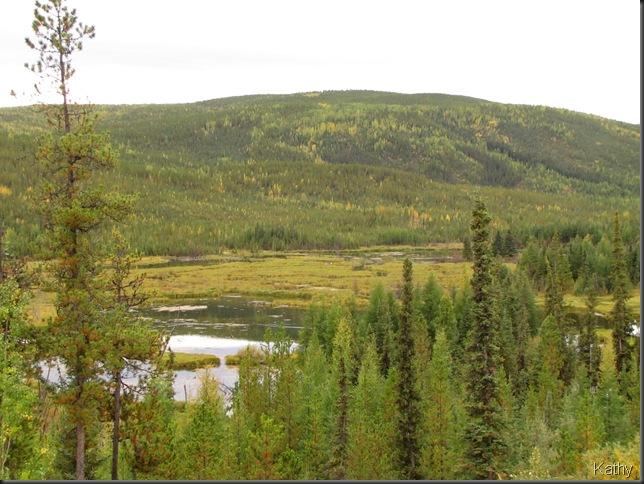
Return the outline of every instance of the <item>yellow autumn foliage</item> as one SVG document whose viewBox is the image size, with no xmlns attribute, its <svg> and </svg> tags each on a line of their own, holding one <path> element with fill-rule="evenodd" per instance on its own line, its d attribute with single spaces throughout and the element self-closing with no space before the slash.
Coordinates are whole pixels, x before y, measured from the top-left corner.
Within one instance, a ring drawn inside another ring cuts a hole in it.
<svg viewBox="0 0 644 484">
<path fill-rule="evenodd" d="M 582 457 L 582 469 L 579 478 L 583 480 L 640 480 L 640 437 L 638 433 L 634 439 L 627 443 L 603 448 L 596 448 L 584 453 Z M 614 473 L 605 471 L 610 466 L 615 466 L 618 471 Z M 624 468 L 628 469 L 629 476 L 623 470 Z"/>
</svg>

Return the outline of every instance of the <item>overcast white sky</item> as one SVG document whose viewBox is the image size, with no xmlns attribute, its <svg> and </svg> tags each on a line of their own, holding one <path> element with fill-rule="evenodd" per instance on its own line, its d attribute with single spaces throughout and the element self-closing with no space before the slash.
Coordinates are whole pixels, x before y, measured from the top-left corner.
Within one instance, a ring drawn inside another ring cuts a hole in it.
<svg viewBox="0 0 644 484">
<path fill-rule="evenodd" d="M 119 0 L 68 0 L 67 4 L 77 9 L 81 22 L 96 25 L 96 39 L 86 41 L 83 51 L 76 56 L 77 73 L 70 84 L 75 100 L 109 104 L 178 103 L 249 94 L 292 93 L 319 90 L 367 89 L 407 93 L 445 93 L 471 96 L 497 102 L 560 107 L 640 124 L 640 5 L 634 0 L 454 0 L 396 1 L 306 0 L 293 1 Z M 37 59 L 23 41 L 31 35 L 34 2 L 30 0 L 0 0 L 0 107 L 32 103 L 34 76 L 22 66 Z M 9 95 L 12 89 L 20 94 L 17 100 Z"/>
</svg>

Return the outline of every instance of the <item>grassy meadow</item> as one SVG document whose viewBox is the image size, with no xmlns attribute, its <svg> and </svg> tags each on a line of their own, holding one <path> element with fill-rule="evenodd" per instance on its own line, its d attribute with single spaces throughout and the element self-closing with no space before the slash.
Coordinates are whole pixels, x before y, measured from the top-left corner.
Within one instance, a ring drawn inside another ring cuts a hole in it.
<svg viewBox="0 0 644 484">
<path fill-rule="evenodd" d="M 150 296 L 147 305 L 169 302 L 176 300 L 207 299 L 233 294 L 266 300 L 275 306 L 284 305 L 306 308 L 314 301 L 320 302 L 337 298 L 344 300 L 353 297 L 359 310 L 365 308 L 372 290 L 379 281 L 388 289 L 396 290 L 402 282 L 402 257 L 409 255 L 414 265 L 414 281 L 416 286 L 423 286 L 432 273 L 443 288 L 459 287 L 468 282 L 471 275 L 471 263 L 462 259 L 459 243 L 430 244 L 424 247 L 398 246 L 383 246 L 341 251 L 236 251 L 194 259 L 157 256 L 143 257 L 134 268 L 133 275 L 146 274 L 144 289 Z M 36 290 L 29 309 L 30 318 L 37 324 L 44 324 L 46 318 L 54 315 L 53 295 Z M 572 311 L 581 312 L 585 311 L 585 302 L 582 296 L 567 294 L 566 301 Z M 606 316 L 612 308 L 612 295 L 600 295 L 598 299 L 597 312 Z M 634 287 L 631 292 L 630 307 L 638 318 L 640 313 L 640 287 Z M 537 306 L 543 306 L 543 294 L 536 294 Z M 507 262 L 507 266 L 514 267 L 514 262 Z"/>
</svg>

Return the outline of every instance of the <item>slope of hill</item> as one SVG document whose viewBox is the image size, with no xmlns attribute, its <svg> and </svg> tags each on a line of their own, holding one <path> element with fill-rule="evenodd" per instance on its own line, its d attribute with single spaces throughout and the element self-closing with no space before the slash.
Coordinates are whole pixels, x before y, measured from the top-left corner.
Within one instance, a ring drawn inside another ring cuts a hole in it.
<svg viewBox="0 0 644 484">
<path fill-rule="evenodd" d="M 436 94 L 409 95 L 364 91 L 345 91 L 280 95 L 243 96 L 182 105 L 97 106 L 103 118 L 98 129 L 108 130 L 121 154 L 121 167 L 103 181 L 129 193 L 141 193 L 137 216 L 127 231 L 136 246 L 149 253 L 210 253 L 222 246 L 269 247 L 331 247 L 381 243 L 421 243 L 462 238 L 466 233 L 471 195 L 475 189 L 487 198 L 498 228 L 510 227 L 520 236 L 551 233 L 556 223 L 563 232 L 599 234 L 609 227 L 612 211 L 623 212 L 624 225 L 633 238 L 639 231 L 639 126 L 554 108 L 499 104 L 467 97 Z M 0 109 L 0 197 L 6 222 L 22 248 L 38 229 L 26 212 L 25 196 L 36 181 L 30 155 L 43 122 L 33 108 Z"/>
</svg>

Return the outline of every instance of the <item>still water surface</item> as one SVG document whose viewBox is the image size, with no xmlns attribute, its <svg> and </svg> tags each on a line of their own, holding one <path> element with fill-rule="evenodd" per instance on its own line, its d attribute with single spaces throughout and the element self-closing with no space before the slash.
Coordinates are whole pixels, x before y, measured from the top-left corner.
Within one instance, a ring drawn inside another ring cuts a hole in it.
<svg viewBox="0 0 644 484">
<path fill-rule="evenodd" d="M 151 320 L 156 328 L 165 330 L 170 336 L 169 346 L 173 352 L 211 354 L 219 356 L 222 365 L 211 370 L 214 376 L 227 387 L 232 388 L 238 379 L 237 367 L 226 366 L 224 358 L 249 345 L 260 344 L 263 340 L 265 331 L 270 327 L 275 332 L 281 325 L 289 337 L 296 342 L 306 316 L 306 310 L 284 306 L 273 307 L 266 301 L 248 299 L 237 296 L 224 296 L 216 299 L 203 300 L 186 302 L 176 301 L 170 304 L 148 308 L 139 311 L 140 316 Z M 198 389 L 198 371 L 177 370 L 175 374 L 174 390 L 176 399 L 181 400 L 195 396 Z"/>
</svg>

